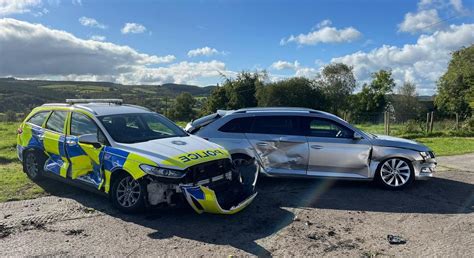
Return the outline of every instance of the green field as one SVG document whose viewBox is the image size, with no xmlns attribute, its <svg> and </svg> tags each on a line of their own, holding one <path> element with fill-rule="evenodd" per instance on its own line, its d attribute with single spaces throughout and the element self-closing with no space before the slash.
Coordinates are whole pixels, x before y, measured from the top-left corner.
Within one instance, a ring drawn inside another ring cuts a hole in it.
<svg viewBox="0 0 474 258">
<path fill-rule="evenodd" d="M 29 180 L 26 175 L 22 171 L 21 165 L 17 159 L 16 154 L 16 131 L 18 123 L 0 123 L 0 156 L 0 202 L 35 198 L 41 196 L 47 195 L 44 189 Z M 474 152 L 474 137 L 433 137 L 431 138 L 416 138 L 415 140 L 425 144 L 434 150 L 437 155 L 454 155 Z M 383 124 L 382 126 L 364 127 L 364 130 L 375 133 L 383 133 Z M 186 122 L 179 122 L 179 126 L 185 126 Z"/>
</svg>

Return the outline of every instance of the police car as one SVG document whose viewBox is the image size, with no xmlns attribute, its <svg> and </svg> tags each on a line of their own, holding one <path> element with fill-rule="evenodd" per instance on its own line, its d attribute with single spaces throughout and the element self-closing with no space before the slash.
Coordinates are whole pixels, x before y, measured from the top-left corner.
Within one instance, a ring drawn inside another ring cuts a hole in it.
<svg viewBox="0 0 474 258">
<path fill-rule="evenodd" d="M 224 214 L 233 214 L 245 208 L 255 197 L 256 169 L 244 176 L 240 171 L 233 168 L 229 153 L 218 145 L 187 133 L 167 118 L 140 106 L 128 105 L 117 99 L 70 99 L 60 104 L 45 104 L 34 109 L 19 127 L 17 139 L 17 152 L 25 173 L 34 181 L 47 177 L 52 177 L 100 191 L 108 195 L 113 205 L 124 212 L 134 212 L 148 206 L 163 205 L 175 205 L 184 201 L 199 213 L 206 212 Z"/>
</svg>

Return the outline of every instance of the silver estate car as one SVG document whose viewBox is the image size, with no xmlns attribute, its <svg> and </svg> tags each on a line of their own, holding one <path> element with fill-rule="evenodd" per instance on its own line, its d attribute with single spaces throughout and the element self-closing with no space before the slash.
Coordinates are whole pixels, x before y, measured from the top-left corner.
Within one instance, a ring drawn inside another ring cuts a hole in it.
<svg viewBox="0 0 474 258">
<path fill-rule="evenodd" d="M 225 111 L 220 110 L 216 113 L 201 118 L 191 122 L 186 126 L 185 130 L 222 146 L 230 152 L 236 165 L 243 163 L 247 164 L 249 160 L 255 159 L 259 166 L 261 173 L 268 176 L 287 177 L 299 176 L 306 177 L 321 177 L 343 179 L 375 180 L 387 189 L 401 189 L 407 187 L 416 179 L 422 179 L 432 177 L 436 164 L 434 153 L 426 146 L 417 142 L 400 138 L 371 134 L 361 130 L 332 114 L 326 112 L 302 108 L 249 108 L 237 110 Z"/>
</svg>

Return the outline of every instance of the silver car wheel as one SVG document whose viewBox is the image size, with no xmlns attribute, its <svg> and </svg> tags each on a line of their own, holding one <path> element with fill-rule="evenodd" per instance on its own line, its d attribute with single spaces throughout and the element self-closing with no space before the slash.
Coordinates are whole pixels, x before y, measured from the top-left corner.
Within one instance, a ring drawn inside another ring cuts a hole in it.
<svg viewBox="0 0 474 258">
<path fill-rule="evenodd" d="M 31 153 L 28 153 L 25 163 L 26 168 L 26 172 L 33 178 L 37 176 L 38 172 L 38 163 L 35 154 Z"/>
<path fill-rule="evenodd" d="M 411 174 L 411 169 L 407 162 L 404 160 L 396 158 L 391 158 L 393 159 L 386 160 L 383 164 L 380 170 L 380 175 L 383 182 L 387 185 L 393 187 L 400 187 L 409 181 Z"/>
<path fill-rule="evenodd" d="M 232 160 L 233 165 L 237 168 L 243 165 L 247 164 L 248 161 L 245 159 L 241 158 L 237 158 Z"/>
<path fill-rule="evenodd" d="M 128 208 L 133 206 L 140 200 L 141 194 L 141 187 L 138 181 L 134 180 L 131 176 L 125 176 L 119 183 L 118 188 L 117 186 L 116 196 L 118 203 L 123 207 L 124 207 Z"/>
</svg>

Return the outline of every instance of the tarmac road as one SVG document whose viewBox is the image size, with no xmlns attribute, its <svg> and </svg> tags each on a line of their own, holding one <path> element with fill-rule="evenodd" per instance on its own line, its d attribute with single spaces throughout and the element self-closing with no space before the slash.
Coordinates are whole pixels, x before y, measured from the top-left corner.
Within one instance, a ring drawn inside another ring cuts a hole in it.
<svg viewBox="0 0 474 258">
<path fill-rule="evenodd" d="M 52 196 L 31 200 L 0 203 L 0 256 L 37 255 L 102 255 L 135 256 L 169 255 L 180 256 L 215 255 L 219 256 L 238 255 L 285 255 L 372 256 L 379 255 L 412 256 L 471 256 L 474 239 L 474 154 L 465 155 L 439 158 L 440 169 L 432 180 L 416 182 L 414 186 L 404 191 L 385 191 L 370 183 L 358 182 L 298 179 L 261 179 L 258 184 L 259 195 L 251 206 L 235 216 L 199 215 L 188 209 L 153 210 L 141 215 L 123 215 L 114 210 L 104 198 L 84 191 L 55 182 L 47 182 L 42 185 Z M 402 245 L 391 245 L 387 240 L 388 234 L 399 235 L 408 241 Z"/>
</svg>

